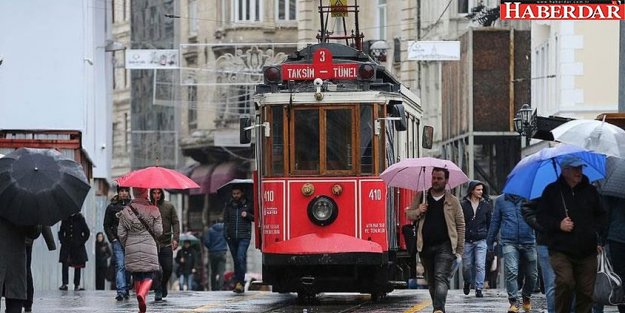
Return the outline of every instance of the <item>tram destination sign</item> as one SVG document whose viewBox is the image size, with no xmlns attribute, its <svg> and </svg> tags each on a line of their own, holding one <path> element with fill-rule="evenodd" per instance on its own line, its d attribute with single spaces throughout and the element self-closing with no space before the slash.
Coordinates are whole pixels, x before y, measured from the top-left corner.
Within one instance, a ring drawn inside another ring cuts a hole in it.
<svg viewBox="0 0 625 313">
<path fill-rule="evenodd" d="M 282 80 L 314 80 L 315 78 L 328 79 L 354 80 L 358 78 L 358 70 L 361 64 L 353 63 L 333 63 L 332 54 L 330 50 L 322 48 L 317 50 L 313 53 L 313 64 L 283 64 L 281 68 Z"/>
</svg>

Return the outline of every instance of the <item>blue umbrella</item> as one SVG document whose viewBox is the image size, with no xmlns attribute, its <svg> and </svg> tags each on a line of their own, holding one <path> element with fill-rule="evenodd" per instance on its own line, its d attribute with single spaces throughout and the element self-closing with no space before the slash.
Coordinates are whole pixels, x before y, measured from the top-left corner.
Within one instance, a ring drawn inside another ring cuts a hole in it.
<svg viewBox="0 0 625 313">
<path fill-rule="evenodd" d="M 516 165 L 508 176 L 503 192 L 517 195 L 529 199 L 534 199 L 540 197 L 545 187 L 552 182 L 556 181 L 561 172 L 560 161 L 567 156 L 576 156 L 583 160 L 586 166 L 583 167 L 583 174 L 587 176 L 591 182 L 605 178 L 606 171 L 606 156 L 602 154 L 589 151 L 572 145 L 561 144 L 555 147 L 542 149 L 542 150 L 524 158 Z"/>
</svg>

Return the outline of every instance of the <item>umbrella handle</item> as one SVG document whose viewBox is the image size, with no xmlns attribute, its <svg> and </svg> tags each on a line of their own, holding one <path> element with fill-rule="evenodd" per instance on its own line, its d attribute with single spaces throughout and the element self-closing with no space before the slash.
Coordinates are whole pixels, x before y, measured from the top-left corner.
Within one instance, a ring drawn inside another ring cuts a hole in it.
<svg viewBox="0 0 625 313">
<path fill-rule="evenodd" d="M 423 198 L 422 203 L 427 204 L 427 199 L 426 195 L 427 189 L 422 191 L 423 195 L 422 193 Z M 422 176 L 424 182 L 423 186 L 425 186 L 425 167 L 422 167 L 422 170 L 423 174 L 419 176 Z"/>
</svg>

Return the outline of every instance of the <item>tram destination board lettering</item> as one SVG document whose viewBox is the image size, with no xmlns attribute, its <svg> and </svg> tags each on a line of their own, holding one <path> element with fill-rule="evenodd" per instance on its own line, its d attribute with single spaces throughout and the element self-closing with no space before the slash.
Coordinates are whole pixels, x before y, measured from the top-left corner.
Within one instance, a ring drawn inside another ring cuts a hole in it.
<svg viewBox="0 0 625 313">
<path fill-rule="evenodd" d="M 316 78 L 327 79 L 331 79 L 354 80 L 358 78 L 358 72 L 359 64 L 351 63 L 341 63 L 337 64 L 332 64 L 332 66 L 316 66 L 313 64 L 286 64 L 282 65 L 282 80 L 313 80 Z"/>
</svg>

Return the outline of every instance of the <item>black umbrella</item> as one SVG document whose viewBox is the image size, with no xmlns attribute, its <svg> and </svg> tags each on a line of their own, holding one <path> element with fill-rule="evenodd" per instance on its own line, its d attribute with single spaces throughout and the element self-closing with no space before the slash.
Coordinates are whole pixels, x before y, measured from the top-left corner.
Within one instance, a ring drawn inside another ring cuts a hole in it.
<svg viewBox="0 0 625 313">
<path fill-rule="evenodd" d="M 20 225 L 52 225 L 69 216 L 80 211 L 86 196 L 90 189 L 90 185 L 80 164 L 70 159 L 66 158 L 56 150 L 42 149 L 20 148 L 0 159 L 0 215 L 15 224 Z"/>
<path fill-rule="evenodd" d="M 245 197 L 250 203 L 253 203 L 253 179 L 234 179 L 219 187 L 217 191 L 221 199 L 227 201 L 231 199 L 231 195 L 232 187 L 236 186 L 241 187 Z"/>
</svg>

